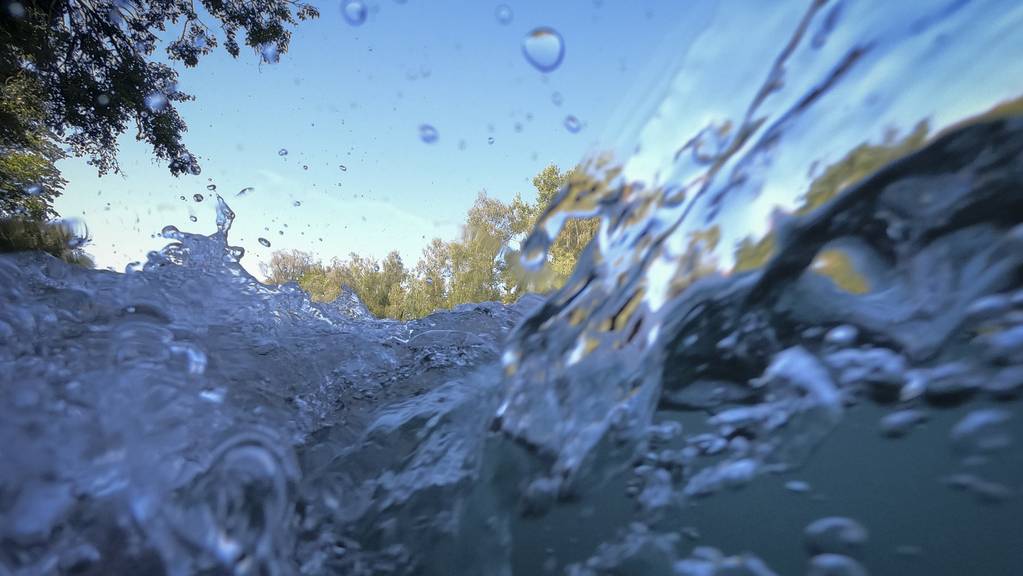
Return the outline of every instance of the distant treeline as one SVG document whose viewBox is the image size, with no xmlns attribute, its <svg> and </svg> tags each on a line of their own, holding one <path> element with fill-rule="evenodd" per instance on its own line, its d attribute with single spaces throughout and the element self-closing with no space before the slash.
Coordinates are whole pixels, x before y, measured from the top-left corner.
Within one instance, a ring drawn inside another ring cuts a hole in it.
<svg viewBox="0 0 1023 576">
<path fill-rule="evenodd" d="M 422 317 L 436 310 L 467 303 L 490 301 L 512 302 L 527 291 L 550 291 L 563 285 L 572 272 L 579 257 L 598 229 L 597 218 L 568 220 L 551 247 L 543 272 L 526 276 L 521 268 L 519 251 L 513 248 L 531 231 L 563 185 L 586 187 L 591 184 L 582 168 L 564 173 L 551 164 L 532 179 L 538 195 L 530 202 L 517 195 L 508 205 L 481 192 L 467 215 L 459 239 L 448 242 L 435 238 L 424 250 L 417 264 L 409 269 L 396 251 L 379 261 L 352 253 L 347 259 L 336 258 L 326 264 L 301 251 L 276 251 L 264 271 L 270 283 L 296 282 L 316 300 L 331 301 L 339 295 L 342 285 L 350 286 L 376 316 L 406 320 Z M 822 169 L 802 197 L 795 214 L 806 214 L 822 206 L 841 192 L 892 161 L 923 147 L 938 136 L 924 120 L 907 133 L 888 130 L 879 143 L 862 143 Z M 871 291 L 870 280 L 860 273 L 848 255 L 842 249 L 830 249 L 818 254 L 811 270 L 831 279 L 837 288 L 856 294 Z M 718 268 L 712 258 L 704 263 L 704 257 L 714 252 L 721 235 L 717 223 L 691 234 L 687 253 L 682 258 L 695 259 L 688 278 L 676 278 L 679 288 Z M 733 247 L 735 273 L 764 266 L 775 253 L 775 233 L 773 229 L 761 237 L 747 236 Z M 965 124 L 1023 114 L 1023 97 L 1009 100 L 945 130 L 950 130 Z"/>
<path fill-rule="evenodd" d="M 328 263 L 318 261 L 309 253 L 296 250 L 274 252 L 264 271 L 268 283 L 296 282 L 316 300 L 331 301 L 339 295 L 342 285 L 350 287 L 376 316 L 405 320 L 422 317 L 438 309 L 450 308 L 459 304 L 489 301 L 513 302 L 526 291 L 545 291 L 561 286 L 572 272 L 579 255 L 596 233 L 597 219 L 568 221 L 551 247 L 546 267 L 537 274 L 524 274 L 519 262 L 518 242 L 529 232 L 571 174 L 551 164 L 532 179 L 538 195 L 531 202 L 518 195 L 508 204 L 480 192 L 468 213 L 459 238 L 448 242 L 435 237 L 425 249 L 414 267 L 408 268 L 397 252 L 392 252 L 380 261 L 351 253 L 347 259 L 335 258 Z"/>
</svg>

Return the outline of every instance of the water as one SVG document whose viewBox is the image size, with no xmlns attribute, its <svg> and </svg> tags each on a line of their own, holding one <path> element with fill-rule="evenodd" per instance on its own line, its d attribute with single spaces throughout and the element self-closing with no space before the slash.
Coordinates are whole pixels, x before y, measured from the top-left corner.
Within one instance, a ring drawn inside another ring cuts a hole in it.
<svg viewBox="0 0 1023 576">
<path fill-rule="evenodd" d="M 495 19 L 502 25 L 508 25 L 513 21 L 514 13 L 511 7 L 505 4 L 500 4 L 495 9 Z"/>
<path fill-rule="evenodd" d="M 359 0 L 344 0 L 341 4 L 341 10 L 344 18 L 351 26 L 359 26 L 363 24 L 367 17 L 367 9 L 365 4 Z"/>
<path fill-rule="evenodd" d="M 280 60 L 280 48 L 275 44 L 267 43 L 260 46 L 260 55 L 263 62 L 269 64 L 277 64 Z"/>
<path fill-rule="evenodd" d="M 144 102 L 146 107 L 153 113 L 160 113 L 167 109 L 169 101 L 166 95 L 161 92 L 153 92 L 146 96 Z"/>
<path fill-rule="evenodd" d="M 564 57 L 565 49 L 563 37 L 555 30 L 548 27 L 542 27 L 532 30 L 523 40 L 523 52 L 528 62 L 541 72 L 551 72 L 559 67 Z"/>
<path fill-rule="evenodd" d="M 438 131 L 432 125 L 426 124 L 419 125 L 419 137 L 421 141 L 427 144 L 432 144 L 437 142 L 439 138 Z"/>
<path fill-rule="evenodd" d="M 470 304 L 407 324 L 374 318 L 348 289 L 332 303 L 314 304 L 296 285 L 262 286 L 240 266 L 244 251 L 229 244 L 233 211 L 217 196 L 217 228 L 209 237 L 164 228 L 168 246 L 122 274 L 76 268 L 34 252 L 0 256 L 0 574 L 645 574 L 1019 574 L 1023 565 L 1021 418 L 1018 400 L 1023 390 L 1023 121 L 975 117 L 1015 94 L 1021 40 L 1009 32 L 1023 23 L 1023 9 L 1006 2 L 895 7 L 875 15 L 858 3 L 752 13 L 723 5 L 709 33 L 688 49 L 679 76 L 644 89 L 649 106 L 623 134 L 618 159 L 598 156 L 561 193 L 523 249 L 535 262 L 568 216 L 600 216 L 601 231 L 565 288 L 547 298 L 528 296 L 515 305 Z M 738 66 L 696 74 L 707 55 L 741 46 L 737 34 L 761 52 Z M 942 70 L 940 91 L 910 71 L 925 57 L 930 70 Z"/>
<path fill-rule="evenodd" d="M 572 133 L 578 133 L 582 128 L 582 123 L 573 115 L 567 115 L 564 120 L 563 123 L 566 129 L 567 130 Z"/>
</svg>

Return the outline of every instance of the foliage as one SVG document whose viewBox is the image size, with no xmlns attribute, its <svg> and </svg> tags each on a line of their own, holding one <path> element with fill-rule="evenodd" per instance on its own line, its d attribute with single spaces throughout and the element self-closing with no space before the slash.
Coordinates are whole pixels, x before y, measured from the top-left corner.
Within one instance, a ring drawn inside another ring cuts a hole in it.
<svg viewBox="0 0 1023 576">
<path fill-rule="evenodd" d="M 838 161 L 830 165 L 812 181 L 795 213 L 800 215 L 809 213 L 822 206 L 835 197 L 843 190 L 869 176 L 887 164 L 920 148 L 929 140 L 930 129 L 927 121 L 921 121 L 910 133 L 900 136 L 895 130 L 887 131 L 881 143 L 877 144 L 863 143 L 849 151 Z M 773 231 L 757 240 L 747 236 L 736 245 L 734 271 L 746 271 L 761 267 L 773 256 L 776 242 Z M 819 268 L 821 274 L 836 269 L 837 265 Z M 835 280 L 838 285 L 849 285 L 848 281 Z"/>
<path fill-rule="evenodd" d="M 54 199 L 62 193 L 66 182 L 53 164 L 64 156 L 62 152 L 53 142 L 53 136 L 45 126 L 41 90 L 31 78 L 25 75 L 15 75 L 0 85 L 0 217 L 25 217 L 36 220 L 43 220 L 57 215 L 52 206 Z"/>
<path fill-rule="evenodd" d="M 1000 102 L 986 111 L 951 125 L 936 134 L 932 132 L 926 120 L 918 122 L 912 131 L 902 136 L 894 129 L 887 131 L 879 144 L 862 143 L 845 154 L 840 160 L 830 165 L 812 181 L 796 212 L 799 216 L 813 212 L 850 186 L 857 183 L 891 162 L 915 151 L 942 135 L 969 125 L 1023 114 L 1023 95 Z M 828 277 L 844 290 L 854 293 L 866 292 L 870 285 L 859 275 L 844 253 L 821 253 L 813 269 Z M 734 271 L 739 272 L 762 267 L 772 256 L 775 249 L 775 237 L 772 231 L 758 240 L 748 236 L 736 245 Z"/>
<path fill-rule="evenodd" d="M 0 223 L 0 252 L 31 251 L 40 251 L 45 252 L 70 263 L 90 268 L 94 267 L 93 259 L 82 250 L 88 240 L 87 232 L 79 230 L 71 223 L 60 221 L 49 222 L 20 218 L 1 218 Z"/>
<path fill-rule="evenodd" d="M 298 251 L 277 251 L 263 271 L 269 283 L 298 282 L 315 300 L 330 301 L 338 297 L 343 285 L 352 289 L 375 315 L 405 320 L 422 317 L 434 311 L 467 303 L 500 300 L 510 303 L 529 290 L 549 290 L 559 287 L 570 275 L 578 257 L 596 231 L 596 220 L 569 220 L 550 249 L 547 270 L 542 274 L 527 276 L 517 264 L 519 254 L 515 247 L 532 228 L 570 178 L 551 164 L 532 180 L 538 196 L 532 201 L 526 201 L 519 194 L 509 205 L 480 192 L 468 213 L 459 238 L 451 241 L 435 238 L 424 250 L 416 265 L 408 270 L 397 251 L 380 261 L 352 254 L 346 259 L 335 259 L 327 265 L 317 261 L 310 254 Z"/>
<path fill-rule="evenodd" d="M 7 4 L 0 26 L 0 85 L 25 76 L 38 88 L 40 119 L 11 113 L 0 116 L 0 145 L 11 146 L 34 132 L 40 122 L 77 155 L 87 156 L 100 173 L 117 170 L 117 137 L 133 122 L 137 127 L 137 139 L 149 143 L 157 157 L 167 162 L 172 173 L 199 172 L 198 162 L 181 141 L 186 126 L 173 104 L 192 98 L 176 88 L 177 72 L 170 66 L 154 59 L 158 44 L 165 44 L 166 60 L 192 67 L 221 42 L 231 56 L 240 54 L 240 35 L 247 46 L 261 50 L 268 60 L 287 51 L 291 26 L 298 21 L 319 16 L 315 8 L 298 0 L 182 0 L 59 0 L 53 1 L 21 0 Z M 165 42 L 169 25 L 181 26 L 177 38 Z"/>
<path fill-rule="evenodd" d="M 288 282 L 298 282 L 314 263 L 312 255 L 306 252 L 295 250 L 289 251 L 275 251 L 272 255 L 269 263 L 262 266 L 262 272 L 267 278 L 268 282 L 275 284 L 282 284 Z"/>
</svg>

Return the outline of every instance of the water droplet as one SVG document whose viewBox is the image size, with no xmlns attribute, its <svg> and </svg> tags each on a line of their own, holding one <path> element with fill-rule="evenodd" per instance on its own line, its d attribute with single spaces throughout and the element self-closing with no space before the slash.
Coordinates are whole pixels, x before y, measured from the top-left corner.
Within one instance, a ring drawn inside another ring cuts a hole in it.
<svg viewBox="0 0 1023 576">
<path fill-rule="evenodd" d="M 101 94 L 97 96 L 97 103 L 101 106 L 107 106 L 110 102 L 110 97 L 106 94 Z"/>
<path fill-rule="evenodd" d="M 564 58 L 564 43 L 560 34 L 552 28 L 541 27 L 535 29 L 528 34 L 523 41 L 523 52 L 529 62 L 536 68 L 542 72 L 550 72 L 558 68 Z"/>
<path fill-rule="evenodd" d="M 186 201 L 186 197 L 183 195 L 182 194 L 179 198 L 181 199 L 179 200 Z"/>
<path fill-rule="evenodd" d="M 153 92 L 146 96 L 144 102 L 145 106 L 153 113 L 161 113 L 168 107 L 169 101 L 166 95 L 161 92 Z"/>
<path fill-rule="evenodd" d="M 572 133 L 577 133 L 581 130 L 582 126 L 581 122 L 573 115 L 568 115 L 564 120 L 564 125 L 567 130 Z"/>
<path fill-rule="evenodd" d="M 488 140 L 488 144 L 493 145 L 495 141 L 494 137 L 489 137 Z"/>
<path fill-rule="evenodd" d="M 258 242 L 265 247 L 270 247 L 271 245 L 270 241 L 265 238 L 259 236 L 258 241 Z"/>
<path fill-rule="evenodd" d="M 308 165 L 303 165 L 303 170 L 307 170 L 309 169 Z"/>
<path fill-rule="evenodd" d="M 294 208 L 295 207 L 299 207 L 301 206 L 301 202 L 299 200 L 295 200 L 293 203 Z"/>
<path fill-rule="evenodd" d="M 340 170 L 344 172 L 347 171 L 347 167 L 343 164 L 342 164 L 340 165 L 339 166 Z"/>
<path fill-rule="evenodd" d="M 205 199 L 204 198 L 202 194 L 197 193 L 193 195 L 193 200 L 196 202 L 201 202 Z"/>
<path fill-rule="evenodd" d="M 246 187 L 242 189 L 235 195 L 238 196 L 244 196 L 244 195 L 254 191 L 256 189 L 253 187 Z"/>
<path fill-rule="evenodd" d="M 282 156 L 286 156 L 288 154 L 288 150 L 284 148 L 282 148 L 278 151 L 278 155 L 284 157 Z"/>
<path fill-rule="evenodd" d="M 197 217 L 193 215 L 190 215 L 189 218 L 192 223 L 197 222 Z"/>
<path fill-rule="evenodd" d="M 552 93 L 551 99 L 553 104 L 557 106 L 561 105 L 563 101 L 563 97 L 561 93 L 556 91 L 556 92 Z"/>
<path fill-rule="evenodd" d="M 275 64 L 279 62 L 279 58 L 280 56 L 278 47 L 274 44 L 268 43 L 262 45 L 260 48 L 260 52 L 263 62 L 270 64 Z"/>
<path fill-rule="evenodd" d="M 511 23 L 514 15 L 512 10 L 507 4 L 501 4 L 496 7 L 495 16 L 498 22 L 503 25 L 507 25 Z"/>
<path fill-rule="evenodd" d="M 19 2 L 11 2 L 7 8 L 10 15 L 14 18 L 19 20 L 25 17 L 26 11 L 23 5 Z"/>
<path fill-rule="evenodd" d="M 346 21 L 353 26 L 359 26 L 365 22 L 367 14 L 367 10 L 365 4 L 359 0 L 347 0 L 342 3 L 342 13 Z"/>
<path fill-rule="evenodd" d="M 424 143 L 431 144 L 435 143 L 439 137 L 437 130 L 432 125 L 426 124 L 419 125 L 419 134 L 420 138 Z"/>
<path fill-rule="evenodd" d="M 215 191 L 217 188 L 215 184 L 210 184 L 206 186 L 206 189 L 209 191 Z"/>
</svg>

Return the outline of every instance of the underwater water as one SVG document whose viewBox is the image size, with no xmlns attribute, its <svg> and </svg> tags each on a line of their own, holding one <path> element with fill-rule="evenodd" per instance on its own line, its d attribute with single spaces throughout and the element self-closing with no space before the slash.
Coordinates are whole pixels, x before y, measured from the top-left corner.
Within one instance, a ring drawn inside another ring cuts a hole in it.
<svg viewBox="0 0 1023 576">
<path fill-rule="evenodd" d="M 246 272 L 228 238 L 235 215 L 219 197 L 217 230 L 207 237 L 164 228 L 168 246 L 122 274 L 77 268 L 35 252 L 0 257 L 0 574 L 188 574 L 699 575 L 1018 574 L 1023 572 L 1023 413 L 1023 119 L 1015 118 L 1023 69 L 1022 7 L 1008 2 L 956 2 L 885 5 L 849 2 L 792 3 L 769 13 L 720 9 L 714 22 L 649 94 L 616 154 L 598 157 L 562 191 L 524 246 L 527 263 L 537 263 L 568 216 L 600 216 L 601 230 L 566 286 L 550 296 L 529 295 L 513 305 L 467 305 L 407 323 L 373 318 L 351 292 L 328 304 L 313 303 L 297 286 L 266 287 Z M 700 68 L 743 36 L 774 49 L 726 70 Z"/>
</svg>

